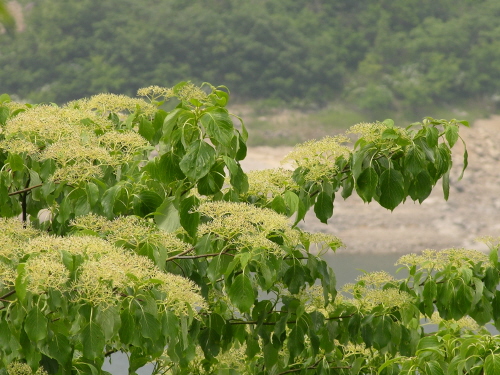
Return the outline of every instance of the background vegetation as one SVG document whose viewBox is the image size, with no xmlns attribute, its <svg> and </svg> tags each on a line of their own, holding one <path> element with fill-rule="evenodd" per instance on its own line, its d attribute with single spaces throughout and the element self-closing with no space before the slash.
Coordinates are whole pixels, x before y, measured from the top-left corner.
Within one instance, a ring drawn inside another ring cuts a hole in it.
<svg viewBox="0 0 500 375">
<path fill-rule="evenodd" d="M 232 97 L 241 102 L 252 101 L 261 112 L 277 107 L 307 109 L 314 105 L 324 108 L 321 118 L 306 119 L 316 125 L 335 122 L 340 126 L 352 125 L 351 114 L 361 112 L 363 119 L 372 120 L 388 117 L 415 121 L 426 115 L 445 117 L 458 108 L 466 111 L 452 113 L 454 117 L 479 116 L 494 112 L 499 99 L 500 73 L 500 2 L 493 0 L 412 0 L 401 2 L 382 0 L 289 1 L 259 0 L 242 2 L 234 0 L 204 0 L 187 2 L 182 0 L 143 1 L 119 0 L 97 1 L 39 0 L 29 2 L 22 0 L 25 28 L 12 35 L 0 35 L 0 90 L 30 101 L 51 101 L 59 103 L 101 92 L 109 92 L 135 95 L 137 88 L 152 84 L 171 85 L 181 80 L 220 82 L 232 88 Z"/>
</svg>

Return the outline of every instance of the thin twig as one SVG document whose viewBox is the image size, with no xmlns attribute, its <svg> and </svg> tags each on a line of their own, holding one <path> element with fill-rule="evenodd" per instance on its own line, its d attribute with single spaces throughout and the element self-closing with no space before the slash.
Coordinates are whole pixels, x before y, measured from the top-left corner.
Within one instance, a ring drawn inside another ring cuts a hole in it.
<svg viewBox="0 0 500 375">
<path fill-rule="evenodd" d="M 39 185 L 34 185 L 21 190 L 9 193 L 8 196 L 18 195 L 24 193 L 28 192 L 36 188 L 43 186 L 43 184 L 37 184 Z"/>
<path fill-rule="evenodd" d="M 181 256 L 190 252 L 194 250 L 194 247 L 193 247 L 178 254 L 173 256 L 166 259 L 166 262 L 176 259 L 178 259 L 180 255 Z"/>
<path fill-rule="evenodd" d="M 0 300 L 4 300 L 10 296 L 16 293 L 15 289 L 11 291 L 0 297 Z M 12 302 L 7 300 L 6 300 L 8 302 Z"/>
</svg>

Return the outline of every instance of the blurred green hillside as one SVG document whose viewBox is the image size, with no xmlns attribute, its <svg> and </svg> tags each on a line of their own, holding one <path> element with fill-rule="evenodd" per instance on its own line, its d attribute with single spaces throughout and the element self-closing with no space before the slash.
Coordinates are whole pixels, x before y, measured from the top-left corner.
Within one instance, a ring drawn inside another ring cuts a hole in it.
<svg viewBox="0 0 500 375">
<path fill-rule="evenodd" d="M 134 96 L 138 88 L 150 85 L 169 86 L 181 80 L 227 85 L 237 103 L 252 103 L 256 127 L 263 126 L 266 111 L 283 108 L 314 112 L 314 116 L 299 120 L 320 128 L 335 121 L 340 128 L 353 119 L 368 120 L 389 117 L 411 120 L 426 115 L 437 117 L 450 114 L 454 117 L 473 117 L 495 112 L 500 101 L 500 0 L 491 0 L 214 0 L 22 0 L 23 31 L 0 34 L 0 90 L 29 101 L 62 102 L 102 92 L 122 93 Z"/>
</svg>

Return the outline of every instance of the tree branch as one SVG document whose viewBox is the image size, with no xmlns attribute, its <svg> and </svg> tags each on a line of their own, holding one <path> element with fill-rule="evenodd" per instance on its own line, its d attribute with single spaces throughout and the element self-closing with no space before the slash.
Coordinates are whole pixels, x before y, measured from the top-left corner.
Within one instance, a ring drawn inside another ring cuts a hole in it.
<svg viewBox="0 0 500 375">
<path fill-rule="evenodd" d="M 12 302 L 10 301 L 5 299 L 12 295 L 16 293 L 15 289 L 11 291 L 2 296 L 0 296 L 0 300 L 8 302 Z"/>
<path fill-rule="evenodd" d="M 30 191 L 36 188 L 43 186 L 43 184 L 37 184 L 39 185 L 34 185 L 21 190 L 9 193 L 8 196 L 12 196 L 22 194 Z"/>
</svg>

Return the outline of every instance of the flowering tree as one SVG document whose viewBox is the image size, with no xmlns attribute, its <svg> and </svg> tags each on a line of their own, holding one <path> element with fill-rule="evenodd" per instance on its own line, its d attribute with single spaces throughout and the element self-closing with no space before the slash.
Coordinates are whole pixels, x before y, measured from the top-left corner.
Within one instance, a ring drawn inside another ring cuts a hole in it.
<svg viewBox="0 0 500 375">
<path fill-rule="evenodd" d="M 329 137 L 297 146 L 285 159 L 295 167 L 245 173 L 239 164 L 246 156 L 247 131 L 242 120 L 227 111 L 228 89 L 207 84 L 200 87 L 184 82 L 170 89 L 155 86 L 139 90 L 139 95 L 147 100 L 104 94 L 58 106 L 17 104 L 6 95 L 0 96 L 0 242 L 0 374 L 100 374 L 105 358 L 118 351 L 129 355 L 129 374 L 148 363 L 154 364 L 154 374 L 278 374 L 301 373 L 338 374 L 457 374 L 496 374 L 500 366 L 500 340 L 481 328 L 488 322 L 500 326 L 498 257 L 499 239 L 486 239 L 492 250 L 489 257 L 473 250 L 457 249 L 403 256 L 398 263 L 409 270 L 407 279 L 397 280 L 383 272 L 366 274 L 337 293 L 334 273 L 320 256 L 343 245 L 336 236 L 308 233 L 295 226 L 311 208 L 323 223 L 332 216 L 334 199 L 339 193 L 345 199 L 355 192 L 366 202 L 375 201 L 391 211 L 408 198 L 422 203 L 440 179 L 447 199 L 452 148 L 459 139 L 459 126 L 466 122 L 426 119 L 402 129 L 390 122 L 356 125 L 344 136 Z M 422 317 L 440 325 L 436 332 L 423 333 Z M 165 100 L 175 100 L 179 103 L 170 113 L 160 109 Z"/>
</svg>

